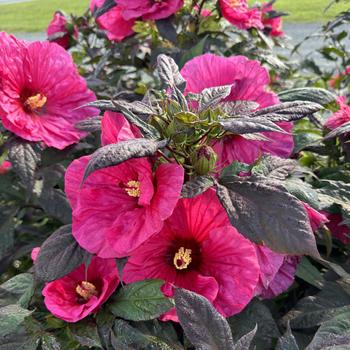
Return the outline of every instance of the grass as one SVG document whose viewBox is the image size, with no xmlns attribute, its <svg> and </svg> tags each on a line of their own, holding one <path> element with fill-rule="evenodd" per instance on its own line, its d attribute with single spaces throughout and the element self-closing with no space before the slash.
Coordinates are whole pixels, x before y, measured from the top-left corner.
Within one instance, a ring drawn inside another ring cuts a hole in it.
<svg viewBox="0 0 350 350">
<path fill-rule="evenodd" d="M 0 30 L 6 31 L 11 33 L 22 32 L 29 32 L 44 31 L 52 17 L 54 10 L 61 9 L 68 13 L 82 14 L 88 8 L 89 0 L 35 0 L 30 2 L 8 5 L 0 5 Z M 324 22 L 332 17 L 339 12 L 350 8 L 350 4 L 349 0 L 342 0 L 341 3 L 334 5 L 325 13 L 323 12 L 328 3 L 328 0 L 277 0 L 276 5 L 276 9 L 281 10 L 290 14 L 285 20 L 289 22 Z M 253 4 L 257 0 L 248 0 Z"/>
<path fill-rule="evenodd" d="M 0 5 L 0 30 L 10 32 L 8 33 L 23 32 L 31 32 L 44 31 L 52 18 L 54 12 L 59 9 L 64 11 L 67 13 L 83 14 L 88 7 L 89 3 L 89 0 L 35 0 L 33 1 L 15 4 Z"/>
</svg>

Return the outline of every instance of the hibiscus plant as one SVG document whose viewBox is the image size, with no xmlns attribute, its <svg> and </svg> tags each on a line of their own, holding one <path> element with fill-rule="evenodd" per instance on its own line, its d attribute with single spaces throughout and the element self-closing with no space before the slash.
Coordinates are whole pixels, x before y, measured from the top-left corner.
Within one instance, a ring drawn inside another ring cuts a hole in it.
<svg viewBox="0 0 350 350">
<path fill-rule="evenodd" d="M 296 63 L 274 50 L 274 46 L 289 47 L 282 28 L 282 13 L 274 9 L 274 1 L 252 6 L 245 0 L 193 1 L 171 0 L 91 0 L 89 10 L 81 17 L 55 12 L 47 31 L 48 41 L 28 42 L 2 32 L 0 40 L 0 349 L 174 349 L 232 350 L 255 349 L 348 349 L 350 342 L 350 283 L 349 264 L 350 242 L 349 91 L 346 81 L 349 71 L 342 39 L 349 35 L 336 32 L 338 22 L 348 21 L 347 11 L 322 28 L 326 36 L 330 31 L 342 63 L 325 72 L 303 62 Z"/>
</svg>

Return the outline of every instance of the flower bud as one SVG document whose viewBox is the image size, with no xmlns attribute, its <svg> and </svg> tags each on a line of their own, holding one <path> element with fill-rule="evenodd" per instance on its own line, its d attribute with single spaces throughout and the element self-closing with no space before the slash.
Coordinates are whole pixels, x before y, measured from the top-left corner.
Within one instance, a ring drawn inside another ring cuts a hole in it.
<svg viewBox="0 0 350 350">
<path fill-rule="evenodd" d="M 198 175 L 204 175 L 214 170 L 216 163 L 217 159 L 217 155 L 213 149 L 210 146 L 204 145 L 199 148 L 195 150 L 195 151 L 192 155 L 192 163 L 195 170 Z"/>
</svg>

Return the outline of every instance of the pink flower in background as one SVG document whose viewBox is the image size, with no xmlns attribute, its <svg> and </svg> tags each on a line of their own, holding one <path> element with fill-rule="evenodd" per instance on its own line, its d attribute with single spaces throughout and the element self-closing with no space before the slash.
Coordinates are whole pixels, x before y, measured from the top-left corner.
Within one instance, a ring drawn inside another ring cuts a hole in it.
<svg viewBox="0 0 350 350">
<path fill-rule="evenodd" d="M 337 103 L 339 107 L 338 111 L 334 113 L 329 117 L 324 125 L 327 128 L 332 130 L 346 123 L 350 122 L 350 106 L 347 105 L 345 96 L 342 96 L 337 98 Z"/>
<path fill-rule="evenodd" d="M 313 208 L 308 204 L 307 203 L 303 203 L 304 206 L 309 217 L 311 227 L 313 231 L 317 231 L 321 226 L 329 221 L 326 215 L 324 215 L 324 213 L 319 212 Z"/>
<path fill-rule="evenodd" d="M 61 34 L 64 36 L 61 36 L 56 39 L 53 39 L 49 41 L 54 42 L 61 46 L 65 49 L 69 49 L 71 37 L 78 38 L 78 30 L 76 26 L 72 27 L 71 31 L 70 29 L 69 31 L 67 24 L 67 18 L 59 11 L 54 14 L 54 16 L 47 29 L 47 35 L 50 37 Z"/>
<path fill-rule="evenodd" d="M 326 226 L 328 227 L 334 237 L 340 241 L 345 244 L 350 244 L 350 228 L 342 223 L 343 219 L 341 215 L 339 214 L 333 214 L 323 211 L 322 213 L 327 217 L 329 221 Z"/>
<path fill-rule="evenodd" d="M 294 256 L 285 256 L 282 264 L 275 275 L 272 281 L 268 284 L 267 288 L 262 290 L 260 295 L 262 298 L 269 299 L 274 297 L 288 290 L 289 287 L 293 284 L 295 277 L 295 273 L 298 265 L 302 257 Z"/>
<path fill-rule="evenodd" d="M 132 19 L 126 20 L 122 15 L 122 11 L 121 6 L 117 5 L 96 19 L 97 24 L 103 29 L 107 31 L 107 35 L 108 39 L 114 41 L 119 42 L 126 38 L 134 33 L 132 28 L 136 20 Z M 90 8 L 91 12 L 94 12 L 95 8 L 98 8 L 102 6 L 105 0 L 92 0 L 90 3 Z"/>
<path fill-rule="evenodd" d="M 142 135 L 138 128 L 134 125 L 131 125 L 122 114 L 113 112 L 106 111 L 103 118 L 101 123 L 102 125 L 102 133 L 101 131 L 102 144 L 105 145 L 119 142 L 134 138 L 138 138 L 142 137 Z"/>
<path fill-rule="evenodd" d="M 206 88 L 232 84 L 231 94 L 227 97 L 226 101 L 252 101 L 257 103 L 262 108 L 276 104 L 280 101 L 274 93 L 267 90 L 270 82 L 268 71 L 257 61 L 250 60 L 243 56 L 223 57 L 212 54 L 204 54 L 193 59 L 186 63 L 181 72 L 187 83 L 185 92 L 199 93 Z M 290 156 L 294 146 L 292 135 L 275 132 L 266 132 L 262 134 L 270 140 L 266 141 L 260 141 L 250 140 L 238 135 L 234 135 L 226 136 L 215 144 L 214 149 L 219 156 L 218 165 L 220 169 L 236 160 L 247 163 L 252 163 L 260 156 L 265 153 L 285 157 Z M 287 132 L 291 132 L 293 126 L 292 123 L 283 122 L 278 124 Z"/>
<path fill-rule="evenodd" d="M 202 8 L 200 14 L 201 17 L 208 17 L 213 13 L 208 9 Z M 194 8 L 195 11 L 198 12 L 200 11 L 200 7 L 197 5 L 195 5 Z"/>
<path fill-rule="evenodd" d="M 117 3 L 121 7 L 122 11 L 122 15 L 125 20 L 135 19 L 141 17 L 145 20 L 156 20 L 166 18 L 170 16 L 179 10 L 183 5 L 183 0 L 163 0 L 159 1 L 149 0 L 118 0 Z"/>
<path fill-rule="evenodd" d="M 4 174 L 8 173 L 11 168 L 12 165 L 11 164 L 9 161 L 6 160 L 1 163 L 0 164 L 0 175 L 4 175 Z"/>
<path fill-rule="evenodd" d="M 231 226 L 226 213 L 219 202 L 214 190 L 208 190 L 203 194 L 191 199 L 181 199 L 176 207 L 172 216 L 168 219 L 160 232 L 149 239 L 132 253 L 123 271 L 123 280 L 128 283 L 150 278 L 160 278 L 167 282 L 163 289 L 164 293 L 169 296 L 172 294 L 172 285 L 188 289 L 204 296 L 214 305 L 219 312 L 225 316 L 230 316 L 239 312 L 247 305 L 253 296 L 258 280 L 260 270 L 253 243 L 243 237 L 236 229 Z M 178 320 L 174 310 L 162 316 L 164 320 Z"/>
<path fill-rule="evenodd" d="M 263 29 L 265 27 L 262 23 L 262 14 L 260 10 L 256 8 L 249 9 L 248 5 L 247 0 L 219 0 L 220 7 L 223 17 L 228 21 L 235 26 L 240 29 L 248 29 L 254 27 L 259 29 Z"/>
<path fill-rule="evenodd" d="M 77 122 L 96 115 L 97 110 L 93 108 L 77 108 L 96 99 L 94 93 L 88 89 L 85 80 L 79 75 L 70 55 L 61 47 L 55 43 L 43 42 L 37 42 L 29 43 L 17 40 L 5 33 L 0 33 L 0 117 L 4 127 L 24 139 L 31 141 L 42 141 L 48 146 L 62 149 L 78 141 L 86 134 L 74 128 Z"/>
<path fill-rule="evenodd" d="M 97 257 L 93 257 L 90 264 L 87 269 L 82 265 L 67 275 L 57 280 L 46 284 L 42 292 L 44 298 L 44 302 L 48 310 L 56 317 L 68 322 L 76 322 L 84 318 L 90 314 L 98 311 L 101 306 L 112 294 L 116 289 L 119 283 L 118 270 L 114 259 L 102 259 Z M 32 253 L 35 257 L 36 252 Z"/>
<path fill-rule="evenodd" d="M 269 12 L 271 12 L 274 10 L 271 2 L 267 2 L 269 3 L 263 3 L 262 6 L 262 21 L 264 28 L 265 32 L 266 30 L 269 36 L 275 37 L 284 36 L 285 33 L 282 29 L 282 18 L 280 17 L 269 18 Z"/>
<path fill-rule="evenodd" d="M 349 66 L 347 67 L 346 67 L 345 71 L 344 71 L 333 77 L 334 78 L 329 81 L 330 86 L 334 88 L 336 84 L 340 79 L 345 77 L 346 76 L 350 74 L 350 66 Z"/>
<path fill-rule="evenodd" d="M 73 210 L 73 235 L 81 246 L 88 251 L 104 258 L 127 256 L 133 250 L 154 234 L 160 231 L 165 220 L 171 215 L 180 196 L 184 175 L 183 168 L 176 164 L 162 164 L 153 172 L 151 162 L 146 158 L 132 159 L 119 165 L 99 170 L 91 174 L 80 189 L 81 181 L 90 156 L 86 156 L 73 161 L 67 170 L 65 178 L 65 190 Z M 128 123 L 121 114 L 113 113 L 106 113 L 102 122 L 102 136 L 104 144 L 116 142 L 137 136 L 137 130 L 130 128 Z"/>
</svg>

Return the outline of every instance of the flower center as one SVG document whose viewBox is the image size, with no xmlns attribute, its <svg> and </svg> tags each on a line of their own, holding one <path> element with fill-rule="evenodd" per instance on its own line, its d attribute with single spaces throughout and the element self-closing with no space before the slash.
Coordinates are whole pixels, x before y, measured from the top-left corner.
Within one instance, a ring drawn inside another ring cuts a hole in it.
<svg viewBox="0 0 350 350">
<path fill-rule="evenodd" d="M 77 285 L 76 289 L 76 293 L 86 301 L 88 301 L 92 296 L 96 296 L 98 293 L 96 288 L 95 285 L 87 281 L 82 281 L 81 283 Z"/>
<path fill-rule="evenodd" d="M 240 6 L 240 1 L 238 0 L 229 0 L 229 3 L 232 8 L 235 8 Z"/>
<path fill-rule="evenodd" d="M 37 94 L 29 97 L 25 100 L 24 104 L 29 110 L 33 111 L 37 110 L 41 108 L 45 105 L 47 101 L 47 97 L 40 93 Z"/>
<path fill-rule="evenodd" d="M 128 195 L 132 197 L 140 197 L 141 193 L 140 187 L 140 183 L 141 182 L 132 180 L 128 182 L 126 187 L 124 188 Z"/>
<path fill-rule="evenodd" d="M 173 260 L 173 262 L 176 268 L 180 270 L 185 269 L 188 267 L 192 260 L 191 256 L 192 250 L 190 249 L 185 249 L 184 247 L 180 247 L 177 253 L 175 253 Z"/>
</svg>

